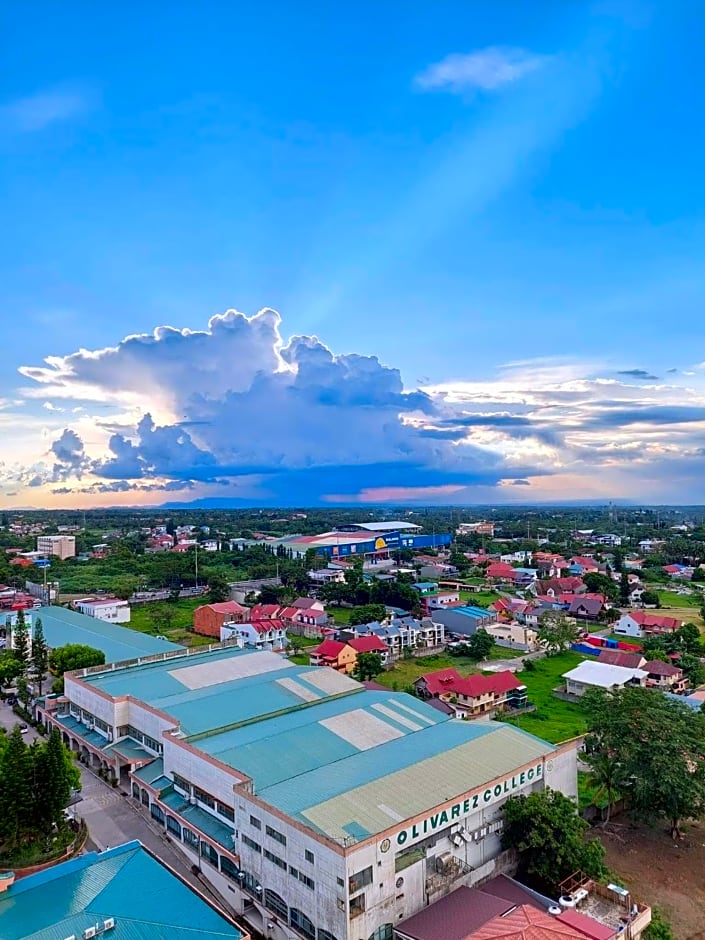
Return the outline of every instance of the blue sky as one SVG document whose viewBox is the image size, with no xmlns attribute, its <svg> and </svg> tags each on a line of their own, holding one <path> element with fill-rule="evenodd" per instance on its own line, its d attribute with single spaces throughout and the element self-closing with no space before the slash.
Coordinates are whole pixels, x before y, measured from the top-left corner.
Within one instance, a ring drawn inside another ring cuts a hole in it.
<svg viewBox="0 0 705 940">
<path fill-rule="evenodd" d="M 0 84 L 0 280 L 3 286 L 3 356 L 0 362 L 0 424 L 6 441 L 0 469 L 0 501 L 8 505 L 125 504 L 212 495 L 265 502 L 410 500 L 468 502 L 591 497 L 704 502 L 705 378 L 701 320 L 705 290 L 705 123 L 698 118 L 704 74 L 701 6 L 695 2 L 472 2 L 204 4 L 123 4 L 120 9 L 69 1 L 19 4 L 5 18 L 5 66 Z"/>
</svg>

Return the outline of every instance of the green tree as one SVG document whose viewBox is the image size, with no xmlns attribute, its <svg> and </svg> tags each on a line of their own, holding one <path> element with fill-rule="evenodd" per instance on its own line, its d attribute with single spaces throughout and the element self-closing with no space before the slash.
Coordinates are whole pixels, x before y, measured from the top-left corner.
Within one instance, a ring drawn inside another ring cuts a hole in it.
<svg viewBox="0 0 705 940">
<path fill-rule="evenodd" d="M 176 612 L 173 606 L 166 604 L 151 605 L 148 614 L 149 619 L 155 632 L 162 635 L 166 634 L 173 628 L 176 617 Z"/>
<path fill-rule="evenodd" d="M 648 590 L 642 593 L 642 603 L 646 606 L 661 607 L 660 598 L 657 592 Z"/>
<path fill-rule="evenodd" d="M 114 580 L 112 588 L 113 593 L 118 599 L 127 600 L 137 591 L 139 584 L 139 579 L 133 576 L 126 575 Z"/>
<path fill-rule="evenodd" d="M 625 606 L 628 604 L 631 590 L 627 572 L 622 569 L 619 584 L 619 598 L 621 606 Z"/>
<path fill-rule="evenodd" d="M 29 642 L 26 624 L 23 611 L 19 610 L 17 613 L 17 618 L 12 633 L 12 646 L 15 657 L 19 664 L 23 675 L 27 672 L 30 661 L 30 655 Z"/>
<path fill-rule="evenodd" d="M 681 824 L 684 819 L 705 817 L 705 715 L 693 712 L 686 704 L 638 686 L 613 691 L 592 690 L 583 697 L 582 703 L 587 715 L 589 733 L 586 742 L 588 752 L 612 756 L 619 764 L 620 791 L 628 800 L 632 814 L 637 818 L 652 823 L 658 819 L 667 821 L 674 840 L 681 835 Z"/>
<path fill-rule="evenodd" d="M 358 655 L 355 667 L 353 673 L 354 677 L 360 681 L 371 680 L 384 671 L 384 667 L 381 654 L 378 652 L 363 652 Z"/>
<path fill-rule="evenodd" d="M 505 803 L 503 847 L 516 849 L 519 856 L 519 873 L 534 887 L 555 896 L 562 881 L 578 870 L 582 870 L 590 877 L 601 880 L 607 873 L 604 863 L 605 850 L 598 840 L 585 840 L 585 834 L 590 825 L 579 815 L 576 805 L 559 791 L 547 789 L 524 796 L 512 797 Z"/>
<path fill-rule="evenodd" d="M 38 817 L 39 827 L 44 831 L 48 831 L 53 823 L 59 826 L 63 811 L 69 800 L 75 777 L 73 772 L 78 773 L 77 769 L 67 763 L 67 751 L 62 742 L 59 731 L 54 727 L 51 731 L 47 742 L 39 748 L 35 758 L 35 789 L 34 794 Z"/>
<path fill-rule="evenodd" d="M 208 576 L 209 599 L 211 603 L 217 603 L 227 601 L 230 596 L 230 588 L 228 578 L 221 572 L 216 570 Z"/>
<path fill-rule="evenodd" d="M 43 684 L 47 677 L 49 662 L 49 651 L 44 636 L 41 618 L 37 618 L 34 624 L 31 650 L 30 673 L 31 677 L 36 684 L 38 693 L 41 697 Z"/>
<path fill-rule="evenodd" d="M 611 810 L 616 800 L 623 782 L 622 767 L 617 755 L 602 750 L 584 754 L 583 759 L 590 769 L 590 777 L 596 788 L 596 795 L 598 799 L 604 796 L 606 805 L 603 815 L 603 820 L 606 824 L 610 821 Z"/>
<path fill-rule="evenodd" d="M 103 651 L 83 644 L 66 644 L 51 651 L 49 658 L 50 671 L 56 676 L 61 678 L 66 672 L 105 664 L 105 655 Z"/>
<path fill-rule="evenodd" d="M 0 654 L 0 687 L 11 685 L 18 677 L 22 671 L 20 663 L 11 651 L 6 651 Z"/>
<path fill-rule="evenodd" d="M 0 832 L 5 842 L 13 849 L 27 829 L 32 811 L 32 799 L 31 784 L 33 777 L 29 750 L 22 737 L 19 726 L 16 724 L 2 753 L 0 764 Z"/>
<path fill-rule="evenodd" d="M 651 921 L 644 933 L 645 940 L 676 940 L 670 925 L 658 907 L 653 907 Z"/>
<path fill-rule="evenodd" d="M 557 611 L 547 611 L 540 619 L 537 635 L 548 656 L 554 655 L 569 647 L 578 637 L 578 628 L 576 624 L 571 622 L 565 615 Z"/>
<path fill-rule="evenodd" d="M 29 711 L 31 699 L 31 691 L 25 674 L 20 674 L 17 679 L 17 696 L 25 711 Z"/>
<path fill-rule="evenodd" d="M 495 645 L 495 639 L 484 628 L 479 628 L 468 640 L 467 645 L 470 657 L 477 661 L 485 660 L 490 654 Z"/>
<path fill-rule="evenodd" d="M 586 586 L 589 592 L 602 594 L 609 600 L 614 602 L 618 600 L 619 596 L 619 585 L 609 576 L 600 572 L 591 572 L 584 575 L 582 579 Z"/>
<path fill-rule="evenodd" d="M 386 611 L 384 604 L 367 604 L 353 609 L 351 613 L 349 623 L 353 625 L 365 624 L 377 621 L 381 621 L 385 616 Z"/>
</svg>

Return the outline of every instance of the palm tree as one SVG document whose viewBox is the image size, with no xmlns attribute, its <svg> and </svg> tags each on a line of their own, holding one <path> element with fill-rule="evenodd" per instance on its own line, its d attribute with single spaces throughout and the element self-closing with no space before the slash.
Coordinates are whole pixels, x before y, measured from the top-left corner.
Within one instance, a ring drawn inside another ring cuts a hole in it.
<svg viewBox="0 0 705 940">
<path fill-rule="evenodd" d="M 590 767 L 590 777 L 596 788 L 594 796 L 598 799 L 604 795 L 607 802 L 606 810 L 603 814 L 603 821 L 605 825 L 609 822 L 611 809 L 616 800 L 621 782 L 621 766 L 616 756 L 607 751 L 600 751 L 584 756 L 584 760 Z"/>
</svg>

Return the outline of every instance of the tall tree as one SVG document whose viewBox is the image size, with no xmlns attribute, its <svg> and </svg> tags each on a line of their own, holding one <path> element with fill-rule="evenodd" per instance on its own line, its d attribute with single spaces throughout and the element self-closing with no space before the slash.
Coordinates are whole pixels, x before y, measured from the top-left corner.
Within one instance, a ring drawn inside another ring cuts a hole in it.
<svg viewBox="0 0 705 940">
<path fill-rule="evenodd" d="M 384 670 L 382 658 L 380 652 L 363 652 L 358 655 L 353 674 L 355 678 L 361 681 L 372 680 Z"/>
<path fill-rule="evenodd" d="M 546 650 L 547 655 L 554 655 L 570 646 L 578 637 L 578 627 L 562 613 L 557 611 L 549 611 L 540 618 L 539 627 L 537 632 L 539 641 Z"/>
<path fill-rule="evenodd" d="M 30 660 L 30 655 L 29 642 L 23 610 L 17 611 L 17 618 L 13 629 L 12 646 L 15 657 L 19 663 L 23 675 L 27 672 Z"/>
<path fill-rule="evenodd" d="M 216 603 L 226 601 L 230 598 L 230 587 L 228 579 L 222 572 L 215 570 L 208 577 L 209 599 L 211 603 Z"/>
<path fill-rule="evenodd" d="M 103 651 L 83 644 L 67 644 L 52 650 L 49 656 L 49 663 L 53 674 L 59 677 L 68 671 L 105 664 L 105 655 Z"/>
<path fill-rule="evenodd" d="M 35 800 L 40 828 L 44 831 L 48 831 L 52 825 L 60 823 L 63 811 L 69 801 L 74 776 L 69 774 L 66 757 L 67 753 L 58 730 L 53 727 L 48 740 L 39 750 L 35 759 L 36 770 L 35 775 Z"/>
<path fill-rule="evenodd" d="M 649 822 L 660 819 L 667 821 L 674 840 L 681 835 L 681 824 L 684 819 L 705 817 L 705 715 L 693 712 L 687 705 L 653 691 L 636 687 L 613 691 L 592 690 L 583 697 L 583 706 L 587 713 L 589 733 L 586 743 L 588 752 L 613 757 L 619 764 L 619 791 L 628 799 L 633 816 Z"/>
<path fill-rule="evenodd" d="M 32 801 L 31 782 L 33 777 L 30 759 L 29 750 L 22 737 L 19 726 L 15 725 L 2 754 L 0 765 L 0 832 L 10 847 L 15 847 L 27 829 L 32 813 Z"/>
<path fill-rule="evenodd" d="M 40 618 L 36 618 L 34 625 L 31 650 L 30 675 L 36 684 L 38 693 L 41 697 L 43 684 L 47 677 L 49 662 L 49 651 L 44 636 L 42 622 Z"/>
</svg>

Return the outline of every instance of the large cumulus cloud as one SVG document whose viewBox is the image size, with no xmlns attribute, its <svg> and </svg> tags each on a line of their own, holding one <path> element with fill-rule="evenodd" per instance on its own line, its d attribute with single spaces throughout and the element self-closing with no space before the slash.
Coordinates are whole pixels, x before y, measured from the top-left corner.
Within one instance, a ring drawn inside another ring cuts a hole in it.
<svg viewBox="0 0 705 940">
<path fill-rule="evenodd" d="M 48 358 L 43 365 L 22 367 L 26 399 L 62 399 L 82 404 L 81 427 L 64 428 L 47 451 L 53 463 L 35 463 L 17 479 L 26 486 L 59 481 L 55 494 L 68 490 L 92 495 L 187 490 L 213 486 L 240 499 L 304 504 L 329 499 L 369 499 L 388 494 L 411 499 L 429 494 L 461 500 L 504 498 L 530 484 L 532 495 L 569 480 L 573 496 L 581 496 L 580 485 L 603 483 L 606 496 L 620 473 L 652 482 L 676 467 L 684 479 L 697 480 L 705 462 L 705 376 L 702 369 L 673 373 L 663 382 L 645 370 L 601 368 L 599 364 L 533 361 L 507 365 L 490 378 L 466 377 L 460 381 L 410 391 L 404 387 L 400 371 L 371 356 L 335 353 L 315 336 L 282 337 L 280 315 L 268 308 L 251 317 L 232 310 L 212 318 L 204 331 L 161 326 L 151 334 L 130 336 L 113 347 Z"/>
</svg>

